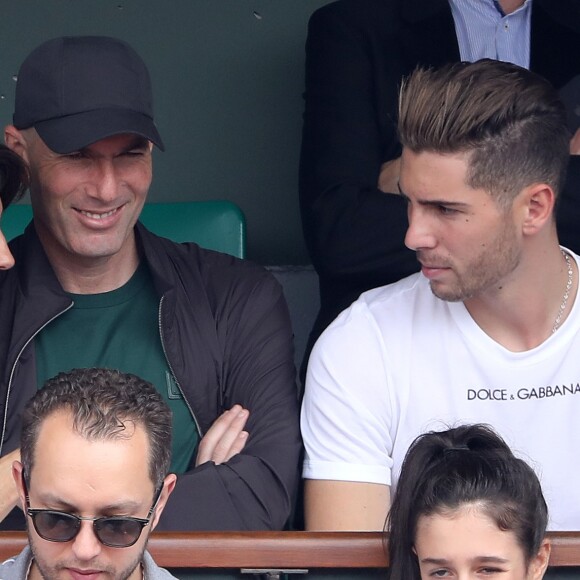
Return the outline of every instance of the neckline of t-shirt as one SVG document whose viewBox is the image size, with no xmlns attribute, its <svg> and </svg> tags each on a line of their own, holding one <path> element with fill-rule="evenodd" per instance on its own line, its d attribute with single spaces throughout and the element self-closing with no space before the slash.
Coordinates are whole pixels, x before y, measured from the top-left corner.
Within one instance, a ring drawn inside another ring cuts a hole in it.
<svg viewBox="0 0 580 580">
<path fill-rule="evenodd" d="M 554 350 L 560 350 L 562 342 L 570 341 L 580 324 L 580 308 L 579 303 L 580 292 L 577 292 L 569 314 L 557 331 L 550 336 L 539 345 L 529 350 L 518 352 L 509 350 L 489 336 L 474 320 L 469 313 L 463 302 L 447 302 L 450 313 L 463 335 L 479 349 L 483 348 L 488 352 L 493 349 L 498 355 L 511 361 L 519 359 L 526 359 L 530 360 L 552 356 Z M 567 252 L 574 260 L 580 273 L 580 265 L 579 256 L 567 248 L 561 246 L 561 250 Z"/>
<path fill-rule="evenodd" d="M 102 293 L 90 294 L 77 294 L 67 293 L 69 297 L 73 300 L 75 309 L 80 309 L 103 308 L 120 305 L 133 299 L 138 294 L 139 294 L 148 283 L 150 279 L 149 269 L 145 263 L 141 262 L 137 269 L 128 281 L 120 287 L 114 290 Z"/>
</svg>

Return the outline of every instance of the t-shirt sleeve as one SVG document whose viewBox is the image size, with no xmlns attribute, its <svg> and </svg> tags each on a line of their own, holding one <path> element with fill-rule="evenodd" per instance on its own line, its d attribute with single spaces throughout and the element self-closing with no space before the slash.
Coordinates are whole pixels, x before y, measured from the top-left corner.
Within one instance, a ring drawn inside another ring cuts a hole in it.
<svg viewBox="0 0 580 580">
<path fill-rule="evenodd" d="M 375 322 L 362 302 L 358 301 L 340 315 L 337 319 L 321 336 L 314 348 L 309 362 L 301 418 L 301 426 L 306 451 L 303 473 L 304 478 L 374 483 L 390 485 L 392 463 L 392 403 L 388 386 L 388 372 L 383 342 Z"/>
</svg>

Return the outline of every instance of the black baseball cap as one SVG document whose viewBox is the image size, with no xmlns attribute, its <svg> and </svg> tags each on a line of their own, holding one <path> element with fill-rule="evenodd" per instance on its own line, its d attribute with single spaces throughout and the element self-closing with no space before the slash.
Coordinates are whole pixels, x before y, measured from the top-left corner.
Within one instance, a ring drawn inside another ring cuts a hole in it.
<svg viewBox="0 0 580 580">
<path fill-rule="evenodd" d="M 97 141 L 118 134 L 128 133 L 143 136 L 164 151 L 164 146 L 153 119 L 151 80 L 146 65 L 134 49 L 125 42 L 115 38 L 102 36 L 71 36 L 52 39 L 42 44 L 32 51 L 21 66 L 17 78 L 13 124 L 18 129 L 34 127 L 47 146 L 57 153 L 65 154 L 77 151 Z"/>
</svg>

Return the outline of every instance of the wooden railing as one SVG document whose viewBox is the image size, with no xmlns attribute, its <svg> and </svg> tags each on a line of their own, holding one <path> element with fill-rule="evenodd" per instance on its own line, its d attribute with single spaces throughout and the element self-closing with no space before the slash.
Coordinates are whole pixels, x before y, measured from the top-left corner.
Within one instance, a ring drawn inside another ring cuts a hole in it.
<svg viewBox="0 0 580 580">
<path fill-rule="evenodd" d="M 336 533 L 300 532 L 203 532 L 180 533 L 160 532 L 152 534 L 148 548 L 158 564 L 166 568 L 252 568 L 287 569 L 302 568 L 306 569 L 323 568 L 382 568 L 388 566 L 383 533 L 360 533 L 340 532 Z M 580 532 L 549 533 L 552 543 L 551 566 L 580 567 Z M 0 561 L 19 553 L 27 542 L 24 532 L 0 532 Z"/>
</svg>

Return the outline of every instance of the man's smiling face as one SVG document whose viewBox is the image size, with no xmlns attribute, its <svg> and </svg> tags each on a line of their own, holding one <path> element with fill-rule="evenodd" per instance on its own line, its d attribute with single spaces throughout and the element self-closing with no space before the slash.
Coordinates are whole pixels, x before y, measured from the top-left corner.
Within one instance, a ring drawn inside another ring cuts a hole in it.
<svg viewBox="0 0 580 580">
<path fill-rule="evenodd" d="M 33 129 L 26 131 L 26 146 L 24 155 L 29 164 L 31 179 L 31 198 L 36 230 L 51 261 L 68 260 L 79 261 L 89 266 L 91 261 L 112 256 L 124 251 L 132 251 L 134 247 L 133 228 L 143 207 L 152 178 L 152 143 L 141 137 L 129 134 L 118 135 L 101 140 L 75 153 L 61 155 L 50 150 Z"/>
</svg>

